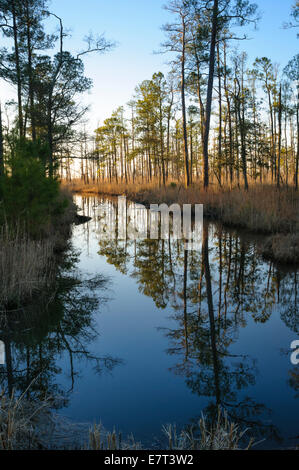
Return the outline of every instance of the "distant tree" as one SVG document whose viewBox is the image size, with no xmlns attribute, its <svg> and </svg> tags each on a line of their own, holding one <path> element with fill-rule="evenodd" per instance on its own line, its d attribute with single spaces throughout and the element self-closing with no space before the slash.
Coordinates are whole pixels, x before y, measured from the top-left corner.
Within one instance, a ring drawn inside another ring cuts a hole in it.
<svg viewBox="0 0 299 470">
<path fill-rule="evenodd" d="M 209 140 L 212 100 L 215 67 L 216 59 L 216 51 L 217 41 L 226 39 L 227 40 L 236 38 L 230 31 L 231 26 L 235 24 L 239 26 L 243 26 L 251 22 L 255 22 L 255 17 L 257 10 L 257 5 L 249 3 L 249 0 L 199 0 L 197 3 L 197 8 L 199 12 L 207 17 L 211 14 L 210 20 L 211 24 L 209 47 L 210 47 L 209 58 L 209 66 L 207 92 L 204 137 L 203 147 L 204 161 L 204 187 L 207 188 L 209 184 Z M 243 39 L 247 38 L 244 35 Z"/>
<path fill-rule="evenodd" d="M 296 159 L 295 162 L 295 186 L 298 190 L 298 181 L 299 159 L 299 54 L 297 54 L 288 64 L 285 68 L 284 71 L 288 78 L 293 82 L 295 86 L 296 100 L 295 109 L 296 117 L 297 139 Z"/>
<path fill-rule="evenodd" d="M 189 186 L 190 182 L 189 159 L 189 155 L 187 129 L 186 95 L 186 64 L 187 60 L 188 46 L 191 40 L 190 33 L 191 20 L 193 11 L 194 4 L 194 0 L 171 0 L 165 7 L 167 10 L 174 14 L 177 20 L 175 23 L 163 25 L 163 29 L 169 39 L 162 45 L 164 51 L 176 52 L 178 55 L 175 64 L 179 64 L 180 68 L 180 88 L 181 98 L 182 120 L 183 129 L 184 153 L 185 175 L 185 185 Z"/>
<path fill-rule="evenodd" d="M 291 16 L 292 20 L 290 22 L 286 23 L 284 23 L 284 27 L 288 29 L 289 28 L 298 28 L 299 26 L 299 1 L 296 1 L 292 7 Z M 299 37 L 299 32 L 297 35 L 298 39 Z"/>
<path fill-rule="evenodd" d="M 271 133 L 271 157 L 272 179 L 274 179 L 274 174 L 276 177 L 277 170 L 276 147 L 277 142 L 276 141 L 275 116 L 275 103 L 277 99 L 277 84 L 275 70 L 273 65 L 270 59 L 266 57 L 258 58 L 254 61 L 252 73 L 263 83 L 263 88 L 267 95 L 269 110 Z"/>
<path fill-rule="evenodd" d="M 50 176 L 54 175 L 54 156 L 59 144 L 73 133 L 73 128 L 83 116 L 88 107 L 80 107 L 75 100 L 77 94 L 82 93 L 90 88 L 92 82 L 84 76 L 83 56 L 92 52 L 105 52 L 113 47 L 114 43 L 108 41 L 102 36 L 95 37 L 91 34 L 85 38 L 87 47 L 75 56 L 64 50 L 64 39 L 66 35 L 63 25 L 63 21 L 54 13 L 48 11 L 48 0 L 0 0 L 0 28 L 4 36 L 11 41 L 11 47 L 3 47 L 0 51 L 0 77 L 6 81 L 16 86 L 18 99 L 18 117 L 17 124 L 20 137 L 27 137 L 29 133 L 34 142 L 37 138 L 47 142 L 49 155 L 47 161 Z M 46 34 L 44 22 L 51 15 L 59 21 L 59 34 Z M 54 48 L 58 41 L 58 52 L 53 55 L 45 55 L 44 51 Z M 27 122 L 30 121 L 30 129 Z"/>
<path fill-rule="evenodd" d="M 38 64 L 36 66 L 36 76 L 38 79 L 36 85 L 36 94 L 38 101 L 35 110 L 37 120 L 39 124 L 39 137 L 48 144 L 49 152 L 48 164 L 49 166 L 49 174 L 53 175 L 55 161 L 54 160 L 54 155 L 60 145 L 68 140 L 73 134 L 73 127 L 80 122 L 88 107 L 81 107 L 75 100 L 76 96 L 91 88 L 92 81 L 84 76 L 84 66 L 82 61 L 75 58 L 68 52 L 63 52 L 62 60 L 59 52 L 52 60 L 49 56 L 40 57 Z M 56 72 L 59 66 L 59 73 Z"/>
<path fill-rule="evenodd" d="M 37 54 L 41 51 L 52 48 L 55 39 L 54 35 L 45 34 L 43 22 L 47 16 L 45 9 L 47 5 L 47 0 L 14 0 L 10 1 L 6 0 L 0 0 L 0 27 L 4 36 L 9 39 L 13 39 L 12 49 L 2 48 L 0 51 L 0 76 L 5 80 L 17 86 L 18 106 L 18 122 L 19 132 L 22 137 L 26 135 L 27 114 L 29 114 L 31 126 L 31 133 L 34 141 L 36 138 L 36 128 L 34 112 L 34 93 L 35 81 L 34 71 L 36 63 Z"/>
</svg>

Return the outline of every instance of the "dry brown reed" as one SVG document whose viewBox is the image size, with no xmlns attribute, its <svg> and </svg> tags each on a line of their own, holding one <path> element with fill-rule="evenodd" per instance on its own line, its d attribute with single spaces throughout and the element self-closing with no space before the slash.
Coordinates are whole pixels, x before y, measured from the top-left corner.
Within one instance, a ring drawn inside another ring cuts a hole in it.
<svg viewBox="0 0 299 470">
<path fill-rule="evenodd" d="M 223 411 L 219 408 L 216 422 L 208 426 L 205 416 L 201 418 L 198 423 L 199 433 L 195 434 L 192 428 L 188 430 L 182 430 L 178 435 L 176 425 L 168 425 L 163 427 L 163 430 L 168 440 L 168 446 L 170 450 L 241 450 L 240 442 L 247 432 L 247 429 L 241 430 L 239 426 L 229 420 L 226 411 Z M 246 446 L 246 450 L 250 449 L 254 442 L 251 438 Z"/>
<path fill-rule="evenodd" d="M 4 392 L 0 392 L 0 450 L 21 450 L 38 449 L 42 447 L 42 429 L 46 426 L 51 425 L 50 400 L 41 401 L 35 403 L 26 399 L 25 397 L 27 390 L 18 398 L 15 397 L 13 393 L 11 397 L 7 397 Z"/>
<path fill-rule="evenodd" d="M 23 302 L 30 298 L 37 292 L 45 288 L 51 277 L 52 267 L 52 258 L 54 247 L 54 239 L 36 240 L 32 240 L 20 230 L 13 234 L 7 226 L 0 231 L 0 309 L 10 305 L 18 306 Z"/>
<path fill-rule="evenodd" d="M 72 201 L 72 196 L 65 188 L 60 197 L 67 198 L 69 202 L 65 211 L 57 217 L 47 229 L 43 236 L 37 239 L 32 239 L 21 225 L 10 227 L 6 224 L 0 228 L 0 311 L 10 307 L 18 307 L 49 286 L 52 280 L 55 269 L 55 255 L 65 249 L 70 233 L 70 228 L 76 213 L 76 208 Z"/>
<path fill-rule="evenodd" d="M 245 228 L 251 231 L 271 234 L 276 233 L 287 233 L 296 232 L 299 227 L 299 194 L 292 188 L 282 188 L 278 190 L 276 186 L 255 184 L 250 187 L 249 192 L 239 188 L 220 187 L 212 184 L 207 192 L 200 185 L 195 184 L 188 188 L 180 184 L 174 183 L 164 187 L 159 186 L 155 183 L 142 184 L 137 182 L 133 184 L 117 183 L 102 183 L 86 185 L 80 180 L 75 180 L 68 184 L 70 191 L 87 194 L 125 195 L 135 201 L 146 204 L 164 203 L 169 204 L 176 203 L 181 204 L 203 204 L 205 215 L 217 218 L 227 224 Z"/>
<path fill-rule="evenodd" d="M 142 447 L 140 442 L 136 442 L 133 435 L 129 436 L 125 441 L 123 441 L 121 433 L 117 433 L 115 430 L 112 432 L 106 432 L 103 428 L 101 424 L 95 425 L 89 430 L 89 442 L 87 446 L 88 450 L 140 450 Z"/>
<path fill-rule="evenodd" d="M 292 187 L 283 187 L 279 189 L 271 183 L 260 184 L 251 182 L 248 192 L 238 186 L 233 187 L 211 184 L 208 191 L 204 190 L 201 184 L 196 183 L 187 188 L 179 182 L 173 182 L 164 187 L 160 185 L 155 181 L 145 184 L 140 181 L 134 183 L 114 182 L 102 182 L 87 184 L 80 180 L 74 180 L 70 182 L 64 182 L 63 185 L 68 187 L 70 191 L 85 194 L 125 195 L 133 201 L 147 205 L 165 203 L 169 205 L 173 203 L 184 204 L 204 204 L 204 215 L 220 220 L 227 225 L 243 228 L 249 231 L 265 234 L 269 236 L 264 245 L 262 243 L 261 250 L 262 254 L 280 262 L 293 263 L 299 263 L 299 192 Z"/>
<path fill-rule="evenodd" d="M 18 399 L 13 394 L 9 399 L 4 392 L 0 393 L 0 450 L 61 449 L 83 448 L 83 450 L 142 450 L 141 442 L 136 442 L 132 434 L 123 441 L 121 433 L 114 432 L 107 432 L 102 425 L 94 425 L 89 431 L 89 436 L 88 444 L 83 446 L 70 443 L 78 438 L 73 429 L 80 430 L 81 426 L 71 423 L 64 423 L 63 418 L 53 415 L 51 411 L 52 400 L 48 399 L 35 402 L 26 399 L 26 394 L 31 385 Z M 226 412 L 219 410 L 215 424 L 209 425 L 203 416 L 198 423 L 196 433 L 191 429 L 182 431 L 178 433 L 175 425 L 169 425 L 163 426 L 162 430 L 167 439 L 167 449 L 172 450 L 241 450 L 241 441 L 247 432 L 229 420 Z M 249 449 L 253 444 L 252 438 L 244 449 Z M 81 441 L 84 438 L 84 425 L 82 429 Z M 161 447 L 166 447 L 161 441 Z"/>
</svg>

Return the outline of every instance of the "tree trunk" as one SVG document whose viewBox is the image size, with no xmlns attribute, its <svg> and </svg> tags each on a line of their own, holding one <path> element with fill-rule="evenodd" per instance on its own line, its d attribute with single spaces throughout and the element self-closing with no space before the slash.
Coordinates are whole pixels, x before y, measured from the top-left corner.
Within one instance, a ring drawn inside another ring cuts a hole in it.
<svg viewBox="0 0 299 470">
<path fill-rule="evenodd" d="M 296 119 L 297 123 L 297 147 L 296 156 L 295 175 L 295 187 L 297 191 L 298 189 L 298 175 L 299 157 L 299 90 L 298 88 L 297 105 Z"/>
<path fill-rule="evenodd" d="M 245 125 L 241 113 L 241 107 L 240 102 L 238 97 L 237 105 L 238 115 L 240 133 L 241 141 L 241 148 L 242 168 L 243 176 L 244 180 L 244 184 L 245 190 L 248 190 L 247 168 L 246 153 L 246 142 Z"/>
<path fill-rule="evenodd" d="M 2 119 L 2 115 L 1 104 L 0 107 L 0 177 L 4 175 L 4 155 L 3 142 L 3 138 Z"/>
<path fill-rule="evenodd" d="M 222 164 L 221 166 L 222 154 L 222 99 L 221 78 L 221 73 L 220 58 L 220 54 L 219 43 L 217 46 L 217 51 L 218 73 L 218 81 L 219 103 L 219 122 L 218 143 L 218 178 L 219 184 L 221 187 L 221 170 Z"/>
<path fill-rule="evenodd" d="M 280 84 L 279 99 L 279 108 L 278 123 L 279 129 L 278 142 L 278 146 L 277 165 L 277 186 L 279 189 L 280 185 L 280 174 L 281 154 L 281 144 L 282 124 L 282 112 L 281 93 L 281 86 Z"/>
<path fill-rule="evenodd" d="M 210 128 L 211 112 L 212 100 L 213 86 L 215 63 L 215 57 L 216 41 L 218 26 L 218 0 L 214 0 L 213 12 L 212 29 L 210 48 L 209 69 L 208 86 L 207 91 L 206 114 L 205 121 L 204 144 L 203 148 L 204 160 L 204 187 L 208 189 L 209 183 L 209 136 Z"/>
<path fill-rule="evenodd" d="M 14 45 L 15 51 L 16 74 L 17 76 L 17 88 L 18 104 L 19 134 L 21 138 L 24 132 L 23 127 L 23 121 L 22 98 L 22 85 L 21 76 L 20 61 L 19 54 L 18 33 L 16 15 L 15 0 L 12 0 L 11 3 L 13 22 Z"/>
<path fill-rule="evenodd" d="M 185 184 L 187 188 L 190 184 L 189 167 L 188 145 L 187 130 L 186 111 L 185 92 L 185 48 L 186 44 L 185 43 L 185 39 L 186 27 L 184 19 L 183 20 L 182 43 L 181 71 L 181 88 L 182 110 L 183 128 L 184 150 L 185 172 Z"/>
<path fill-rule="evenodd" d="M 33 79 L 32 56 L 31 33 L 30 16 L 29 11 L 28 0 L 27 0 L 26 5 L 26 27 L 27 43 L 28 65 L 28 80 L 30 111 L 31 128 L 32 140 L 35 141 L 36 139 L 36 128 L 34 114 L 34 92 Z"/>
</svg>

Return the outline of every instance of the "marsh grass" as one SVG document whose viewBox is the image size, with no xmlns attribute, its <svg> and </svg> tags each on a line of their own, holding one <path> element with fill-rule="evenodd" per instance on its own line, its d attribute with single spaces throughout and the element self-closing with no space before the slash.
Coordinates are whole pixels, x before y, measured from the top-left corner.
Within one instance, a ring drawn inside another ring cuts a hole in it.
<svg viewBox="0 0 299 470">
<path fill-rule="evenodd" d="M 4 392 L 0 393 L 0 450 L 20 450 L 37 449 L 43 447 L 41 442 L 44 427 L 51 425 L 50 402 L 47 400 L 36 403 L 27 400 L 25 397 L 27 390 L 18 398 L 13 394 L 8 398 Z"/>
<path fill-rule="evenodd" d="M 273 259 L 281 263 L 292 264 L 299 264 L 299 233 L 292 233 L 288 234 L 277 234 L 268 238 L 267 239 L 262 248 L 262 253 L 266 258 Z"/>
<path fill-rule="evenodd" d="M 89 442 L 87 448 L 89 450 L 140 450 L 142 447 L 141 443 L 135 441 L 134 437 L 135 436 L 131 435 L 125 440 L 122 439 L 122 434 L 115 431 L 111 432 L 106 432 L 101 424 L 99 425 L 94 425 L 89 431 Z"/>
<path fill-rule="evenodd" d="M 53 449 L 109 450 L 139 450 L 143 448 L 141 443 L 136 441 L 132 434 L 123 440 L 122 434 L 115 431 L 109 432 L 100 424 L 92 426 L 86 434 L 85 425 L 77 425 L 69 422 L 63 418 L 52 414 L 51 407 L 54 403 L 49 399 L 35 403 L 26 399 L 27 389 L 21 397 L 17 398 L 13 394 L 11 398 L 7 398 L 3 391 L 0 395 L 0 450 Z M 191 429 L 178 432 L 175 425 L 169 425 L 163 426 L 162 431 L 167 439 L 166 449 L 171 450 L 233 450 L 250 449 L 253 444 L 253 439 L 243 448 L 240 443 L 249 430 L 242 431 L 239 426 L 229 421 L 226 412 L 219 409 L 218 416 L 214 424 L 208 425 L 206 420 L 203 416 L 198 423 L 196 432 Z M 85 444 L 79 444 L 87 433 L 88 440 Z M 81 432 L 81 439 L 77 434 Z M 161 448 L 166 448 L 161 443 Z"/>
<path fill-rule="evenodd" d="M 241 190 L 237 188 L 230 190 L 211 189 L 209 192 L 198 188 L 193 188 L 187 189 L 183 187 L 173 188 L 162 188 L 155 190 L 148 190 L 137 193 L 134 199 L 140 202 L 143 200 L 148 203 L 163 203 L 170 204 L 175 202 L 181 205 L 186 204 L 204 204 L 204 215 L 220 220 L 227 225 L 245 228 L 253 232 L 259 232 L 269 234 L 280 232 L 288 233 L 297 230 L 299 221 L 298 216 L 299 198 L 293 190 L 286 190 L 277 191 L 276 188 L 270 186 L 264 187 L 257 186 L 248 191 Z"/>
<path fill-rule="evenodd" d="M 278 190 L 276 185 L 252 183 L 248 192 L 238 187 L 218 186 L 212 183 L 208 191 L 204 190 L 200 184 L 194 184 L 187 189 L 179 182 L 171 182 L 165 187 L 161 187 L 155 182 L 144 184 L 137 181 L 133 184 L 103 182 L 105 183 L 86 184 L 80 180 L 64 183 L 70 191 L 85 194 L 125 195 L 132 200 L 145 205 L 165 203 L 169 205 L 175 203 L 182 204 L 203 204 L 205 216 L 222 222 L 226 225 L 244 229 L 254 233 L 266 234 L 268 238 L 260 246 L 261 254 L 275 261 L 292 264 L 299 264 L 299 192 L 292 187 L 283 187 Z"/>
<path fill-rule="evenodd" d="M 173 203 L 184 204 L 204 204 L 204 215 L 219 219 L 226 224 L 245 228 L 251 231 L 269 234 L 278 233 L 290 233 L 299 230 L 299 194 L 292 188 L 282 188 L 278 190 L 274 185 L 252 185 L 248 191 L 238 188 L 220 187 L 212 184 L 207 192 L 200 185 L 195 184 L 188 188 L 178 183 L 173 182 L 165 187 L 160 187 L 154 183 L 142 185 L 141 183 L 131 184 L 117 183 L 102 183 L 86 185 L 80 180 L 75 180 L 67 185 L 71 191 L 80 193 L 89 194 L 125 195 L 134 201 L 148 205 L 165 203 L 169 205 Z"/>
<path fill-rule="evenodd" d="M 64 190 L 60 197 L 68 200 L 66 210 L 55 218 L 49 226 L 43 228 L 43 232 L 37 237 L 30 236 L 25 226 L 20 223 L 16 223 L 12 226 L 7 223 L 0 228 L 0 310 L 12 308 L 17 308 L 30 300 L 33 296 L 49 287 L 54 277 L 57 255 L 66 249 L 68 240 L 71 233 L 71 224 L 74 220 L 76 212 L 76 207 L 73 203 L 71 194 L 66 190 Z"/>
<path fill-rule="evenodd" d="M 244 437 L 248 431 L 247 429 L 242 431 L 238 425 L 229 421 L 226 411 L 222 411 L 219 407 L 217 421 L 209 426 L 204 416 L 199 421 L 197 427 L 200 432 L 194 432 L 194 429 L 184 430 L 178 433 L 175 425 L 168 425 L 163 427 L 163 431 L 168 440 L 168 448 L 171 450 L 241 450 L 240 442 Z M 254 441 L 251 438 L 245 449 L 248 450 L 252 447 Z"/>
<path fill-rule="evenodd" d="M 36 293 L 45 288 L 49 283 L 52 276 L 53 268 L 53 258 L 54 242 L 53 238 L 42 240 L 32 240 L 20 230 L 13 233 L 6 225 L 0 232 L 0 309 L 6 306 L 18 306 L 23 302 L 31 298 Z"/>
</svg>

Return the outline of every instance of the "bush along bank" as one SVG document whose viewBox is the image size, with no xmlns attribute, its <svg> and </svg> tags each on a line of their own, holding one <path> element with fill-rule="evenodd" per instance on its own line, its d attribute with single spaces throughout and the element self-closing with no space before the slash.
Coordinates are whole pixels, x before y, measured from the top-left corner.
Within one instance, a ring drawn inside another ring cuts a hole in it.
<svg viewBox="0 0 299 470">
<path fill-rule="evenodd" d="M 71 193 L 65 189 L 61 189 L 59 182 L 55 179 L 47 177 L 47 171 L 42 160 L 43 150 L 39 145 L 23 140 L 16 143 L 5 165 L 5 171 L 0 178 L 0 311 L 18 308 L 31 299 L 35 295 L 48 288 L 55 273 L 55 267 L 58 255 L 66 249 L 71 232 L 71 226 L 76 218 L 76 207 L 73 202 Z"/>
</svg>

